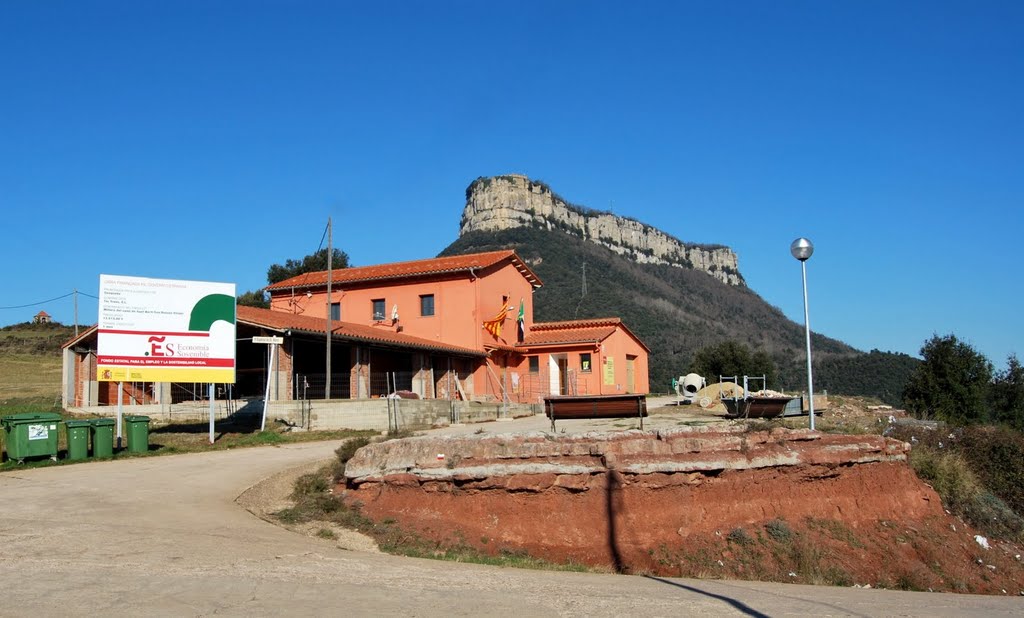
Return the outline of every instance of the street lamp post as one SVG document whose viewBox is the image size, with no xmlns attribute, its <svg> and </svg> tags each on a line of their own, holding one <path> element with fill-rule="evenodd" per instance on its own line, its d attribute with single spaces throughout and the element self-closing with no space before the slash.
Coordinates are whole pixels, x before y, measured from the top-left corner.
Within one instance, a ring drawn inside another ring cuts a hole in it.
<svg viewBox="0 0 1024 618">
<path fill-rule="evenodd" d="M 801 237 L 792 242 L 790 249 L 792 256 L 801 262 L 802 274 L 806 345 L 808 391 L 809 405 L 810 429 L 815 430 L 815 419 L 812 368 L 811 343 L 809 320 L 806 265 L 806 261 L 813 255 L 814 247 L 810 240 Z"/>
</svg>

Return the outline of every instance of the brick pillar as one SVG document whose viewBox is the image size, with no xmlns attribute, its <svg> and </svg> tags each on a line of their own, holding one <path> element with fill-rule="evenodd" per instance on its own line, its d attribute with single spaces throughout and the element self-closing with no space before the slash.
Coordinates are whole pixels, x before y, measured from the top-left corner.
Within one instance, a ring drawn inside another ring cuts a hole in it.
<svg viewBox="0 0 1024 618">
<path fill-rule="evenodd" d="M 290 337 L 283 345 L 279 345 L 277 352 L 277 373 L 276 382 L 278 390 L 276 399 L 285 401 L 294 399 L 294 372 L 293 341 Z"/>
</svg>

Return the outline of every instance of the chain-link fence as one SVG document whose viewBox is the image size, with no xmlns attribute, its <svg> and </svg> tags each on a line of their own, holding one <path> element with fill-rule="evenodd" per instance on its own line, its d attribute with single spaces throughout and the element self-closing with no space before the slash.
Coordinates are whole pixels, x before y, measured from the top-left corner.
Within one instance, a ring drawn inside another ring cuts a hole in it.
<svg viewBox="0 0 1024 618">
<path fill-rule="evenodd" d="M 412 391 L 414 372 L 370 372 L 367 395 L 372 398 L 382 397 L 398 391 Z M 325 398 L 326 385 L 326 374 L 296 374 L 293 383 L 293 397 L 297 400 L 312 400 Z M 345 399 L 352 398 L 352 378 L 349 373 L 342 374 L 332 374 L 330 399 Z"/>
<path fill-rule="evenodd" d="M 556 373 L 553 380 L 551 372 L 544 368 L 539 371 L 521 374 L 511 373 L 511 378 L 506 380 L 510 400 L 525 403 L 538 403 L 544 396 L 555 395 L 586 395 L 597 394 L 597 388 L 592 389 L 592 385 L 597 385 L 590 374 L 582 374 L 570 369 L 564 375 Z"/>
<path fill-rule="evenodd" d="M 326 380 L 327 374 L 295 374 L 293 382 L 293 400 L 325 399 L 326 391 Z M 346 399 L 351 397 L 351 377 L 349 373 L 331 373 L 330 399 Z"/>
<path fill-rule="evenodd" d="M 523 403 L 537 403 L 546 395 L 585 395 L 596 394 L 596 377 L 571 370 L 553 376 L 545 367 L 539 371 L 520 373 L 513 371 L 503 374 L 492 373 L 487 376 L 486 389 L 477 384 L 476 393 L 466 393 L 466 397 L 483 400 L 502 401 L 502 391 L 507 391 L 509 401 Z M 153 383 L 124 383 L 120 394 L 123 405 L 151 405 L 162 399 L 161 404 L 173 404 L 179 408 L 209 409 L 209 385 L 205 383 L 170 383 L 170 400 L 155 393 Z M 362 394 L 371 398 L 385 397 L 397 391 L 421 391 L 413 388 L 417 373 L 409 371 L 392 372 L 371 372 Z M 326 374 L 294 374 L 291 397 L 294 401 L 324 400 L 326 388 Z M 215 384 L 215 404 L 223 415 L 234 414 L 244 402 L 236 402 L 236 384 Z M 332 374 L 330 399 L 353 399 L 352 377 L 349 373 Z M 442 377 L 434 390 L 429 383 L 415 385 L 439 399 L 462 399 L 460 391 Z M 117 405 L 118 392 L 111 392 L 107 402 L 99 405 Z M 465 385 L 470 376 L 459 374 L 460 384 Z"/>
</svg>

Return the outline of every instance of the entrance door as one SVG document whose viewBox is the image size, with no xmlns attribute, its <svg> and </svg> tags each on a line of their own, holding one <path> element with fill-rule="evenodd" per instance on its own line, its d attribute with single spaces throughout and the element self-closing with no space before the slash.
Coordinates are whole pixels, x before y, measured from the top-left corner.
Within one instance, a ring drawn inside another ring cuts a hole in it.
<svg viewBox="0 0 1024 618">
<path fill-rule="evenodd" d="M 548 364 L 550 392 L 551 395 L 564 395 L 568 393 L 567 386 L 568 358 L 564 355 L 550 355 Z"/>
<path fill-rule="evenodd" d="M 635 393 L 635 363 L 637 356 L 626 355 L 626 393 Z"/>
</svg>

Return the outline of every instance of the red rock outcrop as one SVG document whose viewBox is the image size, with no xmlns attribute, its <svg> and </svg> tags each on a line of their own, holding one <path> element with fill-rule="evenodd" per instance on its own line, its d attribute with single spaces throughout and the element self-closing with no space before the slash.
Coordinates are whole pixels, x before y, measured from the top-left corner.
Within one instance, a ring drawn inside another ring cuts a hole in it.
<svg viewBox="0 0 1024 618">
<path fill-rule="evenodd" d="M 854 514 L 857 520 L 923 516 L 942 512 L 937 497 L 919 484 L 904 463 L 907 447 L 904 443 L 876 436 L 845 436 L 779 429 L 766 433 L 693 430 L 662 432 L 629 432 L 562 437 L 537 434 L 518 436 L 407 439 L 370 445 L 360 450 L 346 466 L 347 500 L 359 501 L 368 517 L 388 517 L 423 533 L 454 533 L 485 548 L 516 547 L 553 560 L 570 559 L 592 564 L 634 562 L 651 548 L 698 533 L 771 518 Z M 745 489 L 738 493 L 734 483 L 742 477 Z"/>
</svg>

